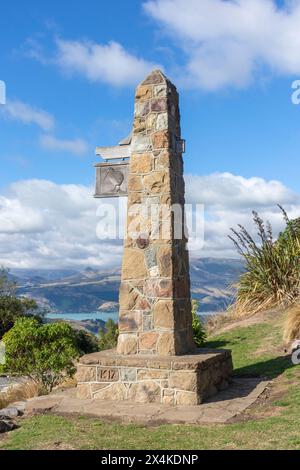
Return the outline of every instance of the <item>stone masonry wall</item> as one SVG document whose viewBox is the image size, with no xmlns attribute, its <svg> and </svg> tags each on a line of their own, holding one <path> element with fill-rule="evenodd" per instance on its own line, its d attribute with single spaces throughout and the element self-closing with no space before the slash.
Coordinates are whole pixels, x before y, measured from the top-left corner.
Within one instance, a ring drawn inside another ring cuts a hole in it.
<svg viewBox="0 0 300 470">
<path fill-rule="evenodd" d="M 147 403 L 155 402 L 170 405 L 197 405 L 207 398 L 214 395 L 219 391 L 227 387 L 229 378 L 232 372 L 232 364 L 230 351 L 204 352 L 194 356 L 170 357 L 168 361 L 161 357 L 157 359 L 153 356 L 119 356 L 108 351 L 92 354 L 83 357 L 77 369 L 77 397 L 83 399 L 95 399 L 113 401 L 121 401 L 128 400 L 132 402 Z"/>
<path fill-rule="evenodd" d="M 125 239 L 120 292 L 120 300 L 118 353 L 123 355 L 138 354 L 150 354 L 165 355 L 184 354 L 194 350 L 191 320 L 189 261 L 184 232 L 184 193 L 183 164 L 180 146 L 180 120 L 177 90 L 160 71 L 153 71 L 137 88 L 135 98 L 135 107 L 128 187 L 127 239 Z M 175 203 L 179 209 L 175 227 L 173 222 L 175 214 L 171 209 Z M 175 234 L 179 231 L 179 237 Z"/>
</svg>

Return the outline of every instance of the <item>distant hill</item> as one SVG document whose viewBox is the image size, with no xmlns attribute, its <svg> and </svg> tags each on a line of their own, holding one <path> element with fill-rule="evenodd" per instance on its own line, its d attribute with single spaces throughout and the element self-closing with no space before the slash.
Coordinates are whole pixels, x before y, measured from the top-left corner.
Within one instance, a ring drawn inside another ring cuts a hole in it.
<svg viewBox="0 0 300 470">
<path fill-rule="evenodd" d="M 14 269 L 10 271 L 17 284 L 19 295 L 25 295 L 34 298 L 43 306 L 60 313 L 87 313 L 95 311 L 99 308 L 105 309 L 105 304 L 109 305 L 109 309 L 118 308 L 118 293 L 120 281 L 120 269 L 102 271 L 88 267 L 84 271 L 68 270 L 39 270 Z M 223 310 L 231 302 L 233 293 L 230 288 L 244 268 L 241 261 L 234 259 L 203 258 L 191 261 L 190 266 L 192 297 L 200 300 L 200 312 Z"/>
</svg>

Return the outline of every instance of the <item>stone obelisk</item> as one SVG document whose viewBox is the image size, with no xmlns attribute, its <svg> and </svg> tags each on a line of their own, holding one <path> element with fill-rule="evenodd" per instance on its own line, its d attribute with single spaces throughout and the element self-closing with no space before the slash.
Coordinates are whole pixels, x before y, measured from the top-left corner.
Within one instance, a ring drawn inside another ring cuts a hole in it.
<svg viewBox="0 0 300 470">
<path fill-rule="evenodd" d="M 163 355 L 185 354 L 195 349 L 192 332 L 192 323 L 190 293 L 189 262 L 184 225 L 184 190 L 182 146 L 177 88 L 159 71 L 153 71 L 136 89 L 133 131 L 129 168 L 127 236 L 125 240 L 120 293 L 120 301 L 118 353 L 123 354 L 145 353 Z"/>
<path fill-rule="evenodd" d="M 231 351 L 219 351 L 195 350 L 193 338 L 190 293 L 189 262 L 184 217 L 184 188 L 182 155 L 183 143 L 181 139 L 178 95 L 175 86 L 158 70 L 151 73 L 136 89 L 133 131 L 130 146 L 127 223 L 120 292 L 119 335 L 117 349 L 90 354 L 80 358 L 77 370 L 77 394 L 78 398 L 149 403 L 155 402 L 170 405 L 195 405 L 227 386 L 232 369 Z M 107 153 L 107 146 L 102 148 Z M 114 153 L 117 147 L 112 147 Z"/>
</svg>

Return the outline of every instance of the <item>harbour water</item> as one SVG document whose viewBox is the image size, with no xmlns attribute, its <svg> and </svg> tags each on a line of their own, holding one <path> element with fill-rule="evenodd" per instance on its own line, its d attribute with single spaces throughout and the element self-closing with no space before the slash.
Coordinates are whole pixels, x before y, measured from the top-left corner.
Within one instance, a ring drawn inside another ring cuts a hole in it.
<svg viewBox="0 0 300 470">
<path fill-rule="evenodd" d="M 73 313 L 69 312 L 63 313 L 50 313 L 46 315 L 47 318 L 54 319 L 61 319 L 82 321 L 85 320 L 95 320 L 99 319 L 105 321 L 105 322 L 110 318 L 117 322 L 118 318 L 118 311 L 95 311 L 97 312 L 83 313 L 77 313 L 73 312 Z"/>
</svg>

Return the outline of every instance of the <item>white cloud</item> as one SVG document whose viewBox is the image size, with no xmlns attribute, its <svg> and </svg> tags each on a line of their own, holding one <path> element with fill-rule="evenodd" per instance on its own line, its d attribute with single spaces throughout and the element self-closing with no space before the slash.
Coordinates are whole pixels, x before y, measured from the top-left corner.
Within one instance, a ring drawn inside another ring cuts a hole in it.
<svg viewBox="0 0 300 470">
<path fill-rule="evenodd" d="M 35 108 L 30 105 L 17 100 L 12 101 L 8 101 L 6 105 L 2 109 L 3 115 L 8 118 L 14 120 L 23 122 L 25 124 L 35 124 L 41 128 L 46 131 L 53 129 L 55 122 L 54 117 L 46 111 L 39 109 Z"/>
<path fill-rule="evenodd" d="M 53 136 L 48 135 L 44 135 L 40 137 L 40 143 L 42 147 L 49 150 L 58 151 L 63 151 L 72 153 L 76 155 L 83 155 L 87 153 L 89 148 L 87 143 L 81 139 L 65 140 L 59 139 Z"/>
<path fill-rule="evenodd" d="M 300 74 L 300 0 L 286 0 L 283 7 L 279 8 L 274 0 L 149 0 L 144 3 L 144 10 L 156 20 L 184 52 L 186 59 L 182 80 L 185 85 L 210 90 L 216 90 L 225 86 L 243 87 L 248 85 L 255 77 L 258 72 L 267 68 L 269 73 L 288 75 Z"/>
<path fill-rule="evenodd" d="M 0 196 L 0 264 L 12 267 L 43 267 L 47 268 L 96 266 L 104 269 L 121 265 L 122 242 L 113 240 L 98 240 L 96 230 L 103 233 L 105 223 L 97 209 L 108 215 L 107 223 L 110 228 L 114 227 L 114 207 L 125 199 L 101 200 L 92 198 L 93 188 L 80 185 L 61 185 L 45 180 L 28 180 L 12 183 L 7 194 Z M 255 231 L 251 219 L 251 211 L 256 208 L 264 219 L 269 219 L 273 225 L 275 236 L 284 226 L 282 216 L 276 204 L 283 204 L 292 219 L 300 215 L 300 195 L 292 191 L 279 182 L 262 180 L 262 178 L 246 178 L 227 173 L 204 176 L 187 176 L 187 202 L 201 203 L 205 205 L 205 242 L 203 248 L 199 249 L 199 242 L 193 241 L 190 246 L 191 257 L 205 256 L 228 257 L 237 256 L 228 236 L 231 227 L 240 223 L 246 226 L 255 237 Z M 123 206 L 122 218 L 124 222 L 125 211 Z M 115 205 L 109 207 L 107 212 L 107 202 Z"/>
<path fill-rule="evenodd" d="M 53 62 L 59 65 L 62 71 L 68 74 L 80 74 L 84 76 L 89 80 L 93 82 L 104 82 L 115 86 L 134 85 L 152 70 L 156 65 L 132 54 L 126 50 L 123 46 L 116 42 L 112 41 L 107 44 L 100 44 L 90 41 L 71 41 L 60 39 L 56 41 L 57 47 L 56 56 Z"/>
</svg>

